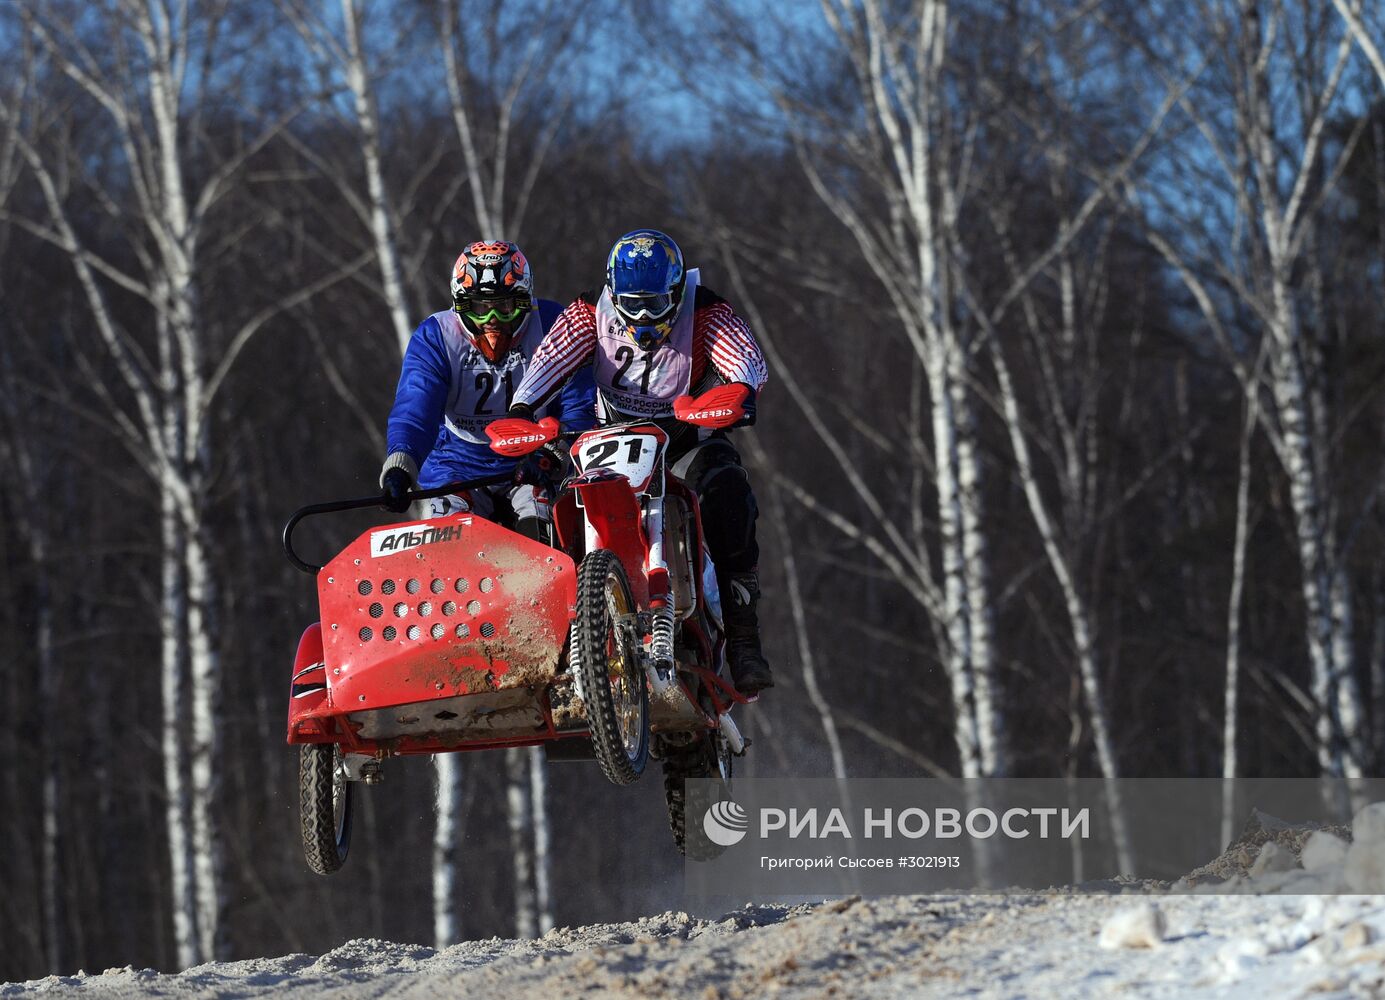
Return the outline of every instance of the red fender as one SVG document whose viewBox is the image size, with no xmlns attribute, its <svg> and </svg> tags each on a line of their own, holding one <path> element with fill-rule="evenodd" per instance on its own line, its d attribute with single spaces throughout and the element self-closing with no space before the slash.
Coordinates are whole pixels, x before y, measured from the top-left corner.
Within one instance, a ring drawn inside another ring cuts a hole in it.
<svg viewBox="0 0 1385 1000">
<path fill-rule="evenodd" d="M 623 564 L 636 605 L 644 609 L 649 606 L 650 588 L 645 569 L 648 550 L 648 542 L 642 525 L 640 505 L 627 480 L 618 476 L 599 473 L 581 477 L 572 483 L 598 540 L 599 547 L 613 551 Z"/>
<path fill-rule="evenodd" d="M 327 705 L 327 686 L 321 627 L 320 622 L 315 622 L 306 628 L 300 639 L 295 658 L 290 688 L 287 741 L 291 744 L 329 741 L 321 723 L 310 716 Z"/>
</svg>

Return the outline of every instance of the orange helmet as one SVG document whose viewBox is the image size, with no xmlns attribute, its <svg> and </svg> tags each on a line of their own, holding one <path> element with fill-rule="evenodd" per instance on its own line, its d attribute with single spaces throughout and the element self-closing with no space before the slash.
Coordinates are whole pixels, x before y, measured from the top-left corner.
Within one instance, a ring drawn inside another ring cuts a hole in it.
<svg viewBox="0 0 1385 1000">
<path fill-rule="evenodd" d="M 489 361 L 496 362 L 508 352 L 513 334 L 534 305 L 532 272 L 526 257 L 516 244 L 502 241 L 481 241 L 470 244 L 458 257 L 454 265 L 450 284 L 454 308 L 471 340 Z"/>
</svg>

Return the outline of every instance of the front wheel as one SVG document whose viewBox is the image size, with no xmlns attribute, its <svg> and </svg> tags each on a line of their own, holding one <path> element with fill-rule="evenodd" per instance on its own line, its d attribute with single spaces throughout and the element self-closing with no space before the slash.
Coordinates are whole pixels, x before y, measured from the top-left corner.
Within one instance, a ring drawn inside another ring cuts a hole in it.
<svg viewBox="0 0 1385 1000">
<path fill-rule="evenodd" d="M 598 548 L 587 554 L 579 567 L 577 613 L 574 634 L 574 654 L 596 757 L 605 776 L 616 785 L 630 785 L 639 779 L 645 769 L 649 752 L 648 692 L 638 653 L 638 641 L 634 625 L 635 607 L 624 568 L 613 551 Z"/>
<path fill-rule="evenodd" d="M 341 868 L 347 858 L 352 828 L 352 783 L 347 778 L 340 746 L 334 744 L 307 744 L 300 748 L 299 784 L 301 833 L 305 857 L 310 868 L 319 875 L 332 874 Z"/>
</svg>

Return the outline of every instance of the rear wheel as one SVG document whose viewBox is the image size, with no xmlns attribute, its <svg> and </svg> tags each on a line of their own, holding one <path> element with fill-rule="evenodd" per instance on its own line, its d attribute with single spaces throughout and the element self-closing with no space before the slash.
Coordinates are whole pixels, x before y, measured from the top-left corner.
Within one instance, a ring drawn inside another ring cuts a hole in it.
<svg viewBox="0 0 1385 1000">
<path fill-rule="evenodd" d="M 679 852 L 692 860 L 702 861 L 715 859 L 725 849 L 707 838 L 703 825 L 705 813 L 715 804 L 729 799 L 733 757 L 726 741 L 719 731 L 713 731 L 701 737 L 687 747 L 667 749 L 663 763 L 664 787 L 670 825 Z"/>
<path fill-rule="evenodd" d="M 635 608 L 623 566 L 611 550 L 595 549 L 583 559 L 579 569 L 577 615 L 573 637 L 584 702 L 596 757 L 606 778 L 619 785 L 633 784 L 642 775 L 649 755 L 648 692 L 638 653 L 638 641 L 634 623 Z"/>
<path fill-rule="evenodd" d="M 332 874 L 341 868 L 347 858 L 352 828 L 352 783 L 347 778 L 340 746 L 334 744 L 307 744 L 300 748 L 299 782 L 301 831 L 305 857 L 310 868 L 319 875 Z"/>
</svg>

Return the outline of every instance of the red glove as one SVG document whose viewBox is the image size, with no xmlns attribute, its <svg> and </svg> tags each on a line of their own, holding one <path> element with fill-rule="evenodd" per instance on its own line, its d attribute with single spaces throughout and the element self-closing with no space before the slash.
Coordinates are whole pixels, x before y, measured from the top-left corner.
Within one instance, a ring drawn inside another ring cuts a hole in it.
<svg viewBox="0 0 1385 1000">
<path fill-rule="evenodd" d="M 743 383 L 732 383 L 711 389 L 696 397 L 680 396 L 673 402 L 674 414 L 681 421 L 709 428 L 726 428 L 739 423 L 747 414 L 746 404 L 751 392 L 750 387 Z"/>
<path fill-rule="evenodd" d="M 502 455 L 515 458 L 524 456 L 556 438 L 560 429 L 559 422 L 554 417 L 546 417 L 536 423 L 520 418 L 500 418 L 487 425 L 486 432 L 491 441 L 490 449 Z"/>
</svg>

